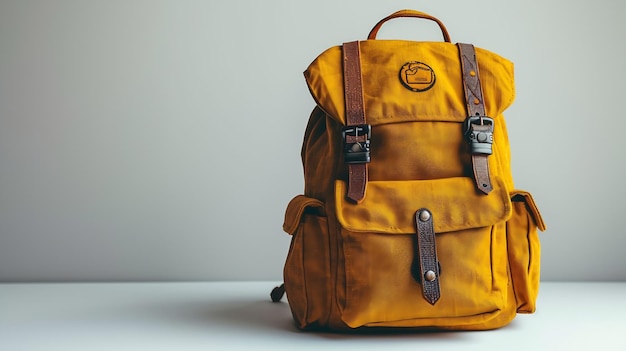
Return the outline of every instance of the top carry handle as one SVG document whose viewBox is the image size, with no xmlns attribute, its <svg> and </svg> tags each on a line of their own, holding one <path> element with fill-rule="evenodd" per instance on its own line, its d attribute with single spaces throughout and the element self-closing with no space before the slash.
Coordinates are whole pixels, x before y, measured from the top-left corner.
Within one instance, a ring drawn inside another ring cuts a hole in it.
<svg viewBox="0 0 626 351">
<path fill-rule="evenodd" d="M 431 20 L 438 24 L 442 32 L 445 42 L 451 42 L 450 36 L 446 28 L 442 22 L 438 19 L 430 15 L 423 12 L 412 10 L 405 9 L 396 12 L 384 18 L 377 23 L 370 32 L 368 36 L 368 40 L 372 40 L 376 39 L 377 34 L 383 24 L 388 21 L 395 18 L 406 17 L 415 18 L 419 18 Z"/>
</svg>

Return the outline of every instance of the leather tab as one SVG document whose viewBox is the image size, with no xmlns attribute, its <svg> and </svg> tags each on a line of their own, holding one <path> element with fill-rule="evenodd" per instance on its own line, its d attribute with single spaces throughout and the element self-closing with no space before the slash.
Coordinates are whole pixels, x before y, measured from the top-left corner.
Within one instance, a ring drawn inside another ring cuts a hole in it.
<svg viewBox="0 0 626 351">
<path fill-rule="evenodd" d="M 365 124 L 365 118 L 363 94 L 363 88 L 361 72 L 360 54 L 359 41 L 343 43 L 343 68 L 346 116 L 346 126 L 356 126 Z M 347 197 L 351 200 L 357 203 L 361 202 L 365 196 L 366 187 L 368 176 L 367 163 L 350 163 L 348 166 L 348 186 Z"/>
<path fill-rule="evenodd" d="M 480 81 L 478 66 L 476 58 L 474 46 L 470 44 L 458 43 L 459 52 L 461 64 L 463 83 L 465 93 L 468 118 L 479 116 L 485 116 L 485 109 L 482 88 Z M 473 153 L 472 160 L 473 172 L 477 189 L 486 194 L 492 191 L 493 187 L 491 183 L 488 162 L 488 155 Z"/>
<path fill-rule="evenodd" d="M 490 193 L 494 189 L 491 183 L 488 162 L 488 156 L 483 154 L 473 154 L 472 157 L 473 172 L 476 183 L 477 189 L 486 194 Z"/>
<path fill-rule="evenodd" d="M 362 202 L 365 196 L 366 187 L 368 175 L 368 170 L 366 164 L 348 164 L 348 174 L 349 178 L 347 196 L 349 199 L 357 203 Z"/>
<path fill-rule="evenodd" d="M 422 208 L 415 213 L 415 218 L 417 233 L 417 254 L 419 262 L 419 277 L 415 277 L 419 283 L 421 280 L 423 294 L 424 298 L 433 305 L 440 299 L 440 269 L 438 263 L 436 248 L 436 241 L 433 223 L 433 218 L 431 213 L 428 209 Z"/>
</svg>

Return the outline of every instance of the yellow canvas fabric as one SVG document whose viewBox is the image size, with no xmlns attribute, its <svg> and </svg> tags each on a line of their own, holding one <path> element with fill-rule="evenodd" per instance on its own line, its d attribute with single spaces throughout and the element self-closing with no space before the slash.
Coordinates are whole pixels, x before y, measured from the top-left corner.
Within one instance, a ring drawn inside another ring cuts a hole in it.
<svg viewBox="0 0 626 351">
<path fill-rule="evenodd" d="M 416 121 L 452 121 L 463 122 L 467 116 L 462 85 L 458 48 L 455 44 L 443 42 L 418 42 L 394 40 L 367 40 L 360 43 L 362 75 L 367 78 L 363 80 L 367 121 L 370 125 Z M 305 71 L 305 77 L 312 95 L 321 108 L 340 123 L 345 124 L 345 108 L 342 65 L 342 48 L 338 46 L 330 48 L 321 54 Z M 515 97 L 513 67 L 510 61 L 486 50 L 477 48 L 477 56 L 488 116 L 498 116 L 511 105 Z M 408 62 L 419 61 L 429 65 L 435 73 L 435 84 L 425 92 L 417 93 L 405 88 L 398 77 L 401 67 Z M 434 100 L 442 103 L 433 104 Z"/>
<path fill-rule="evenodd" d="M 497 328 L 509 323 L 517 313 L 533 313 L 539 286 L 540 247 L 537 229 L 544 230 L 545 225 L 530 193 L 515 189 L 510 168 L 510 150 L 503 113 L 515 97 L 513 63 L 485 49 L 476 48 L 486 112 L 494 120 L 493 153 L 488 159 L 494 189 L 487 195 L 476 190 L 472 172 L 471 156 L 463 128 L 467 115 L 458 47 L 450 43 L 389 40 L 367 40 L 360 42 L 365 117 L 372 128 L 371 159 L 365 197 L 358 205 L 346 198 L 348 176 L 342 153 L 343 142 L 341 130 L 346 124 L 341 46 L 332 47 L 316 58 L 305 72 L 306 82 L 317 105 L 310 116 L 302 147 L 305 189 L 288 204 L 283 229 L 293 237 L 284 269 L 285 290 L 294 319 L 299 328 L 328 328 L 338 330 L 372 327 L 421 327 L 476 330 Z M 420 283 L 413 274 L 416 246 L 415 212 L 424 206 L 432 212 L 440 270 L 441 299 L 433 305 L 423 298 Z M 402 80 L 402 70 L 411 62 L 420 62 L 433 71 L 422 80 L 435 83 L 424 91 L 409 90 Z"/>
</svg>

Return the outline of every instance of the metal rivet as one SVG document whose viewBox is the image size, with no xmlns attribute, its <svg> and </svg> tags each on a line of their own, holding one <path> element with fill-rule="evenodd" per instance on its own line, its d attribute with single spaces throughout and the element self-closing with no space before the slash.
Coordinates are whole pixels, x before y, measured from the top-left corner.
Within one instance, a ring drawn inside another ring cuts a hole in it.
<svg viewBox="0 0 626 351">
<path fill-rule="evenodd" d="M 351 151 L 354 152 L 358 152 L 363 150 L 362 146 L 358 143 L 354 143 L 351 148 Z"/>
<path fill-rule="evenodd" d="M 475 99 L 474 100 L 474 104 L 476 105 L 480 104 L 480 100 L 477 98 Z"/>
<path fill-rule="evenodd" d="M 477 134 L 477 140 L 480 142 L 486 142 L 488 138 L 487 134 L 482 132 Z"/>
<path fill-rule="evenodd" d="M 474 77 L 475 75 L 476 77 L 476 72 L 472 70 L 472 71 L 469 72 L 470 76 Z"/>
<path fill-rule="evenodd" d="M 422 210 L 419 215 L 419 219 L 423 222 L 425 222 L 429 220 L 431 216 L 429 211 L 425 210 Z"/>
<path fill-rule="evenodd" d="M 425 281 L 434 281 L 436 278 L 436 273 L 434 271 L 430 270 L 424 274 Z"/>
</svg>

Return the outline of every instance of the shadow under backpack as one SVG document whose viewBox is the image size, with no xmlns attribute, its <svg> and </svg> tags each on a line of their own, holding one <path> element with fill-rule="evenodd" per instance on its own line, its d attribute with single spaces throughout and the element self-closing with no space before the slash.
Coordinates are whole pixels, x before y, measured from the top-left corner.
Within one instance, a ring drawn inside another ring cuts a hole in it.
<svg viewBox="0 0 626 351">
<path fill-rule="evenodd" d="M 304 194 L 294 197 L 287 206 L 283 228 L 292 238 L 284 269 L 284 284 L 272 290 L 272 301 L 279 302 L 285 292 L 295 323 L 299 328 L 343 331 L 373 327 L 423 327 L 431 329 L 476 330 L 494 329 L 506 325 L 519 313 L 533 313 L 539 287 L 540 247 L 537 229 L 545 230 L 545 225 L 530 193 L 514 188 L 510 165 L 510 149 L 503 112 L 515 99 L 513 64 L 497 54 L 466 44 L 452 44 L 445 26 L 435 17 L 414 10 L 401 10 L 383 19 L 374 26 L 367 40 L 350 42 L 327 49 L 313 61 L 305 72 L 306 82 L 316 103 L 306 128 L 301 154 L 304 170 Z M 399 17 L 421 18 L 435 21 L 443 32 L 444 42 L 421 42 L 401 40 L 376 40 L 377 32 L 385 21 Z"/>
</svg>

